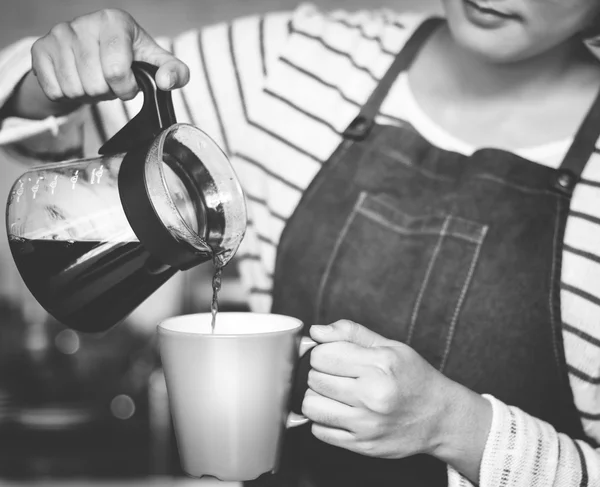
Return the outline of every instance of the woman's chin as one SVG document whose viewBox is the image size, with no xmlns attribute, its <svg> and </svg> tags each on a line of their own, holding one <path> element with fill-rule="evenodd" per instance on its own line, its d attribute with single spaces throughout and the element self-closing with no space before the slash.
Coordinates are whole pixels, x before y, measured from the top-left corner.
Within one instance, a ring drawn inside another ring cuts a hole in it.
<svg viewBox="0 0 600 487">
<path fill-rule="evenodd" d="M 525 60 L 533 55 L 519 40 L 519 36 L 515 29 L 508 27 L 504 29 L 487 30 L 479 28 L 465 21 L 454 23 L 449 20 L 449 27 L 452 33 L 452 36 L 456 44 L 463 49 L 473 54 L 480 59 L 487 62 L 497 64 L 506 64 L 513 63 Z"/>
<path fill-rule="evenodd" d="M 530 55 L 527 48 L 526 35 L 522 23 L 519 19 L 498 19 L 494 22 L 484 16 L 480 19 L 468 16 L 462 6 L 462 2 L 456 1 L 446 1 L 445 10 L 449 28 L 453 38 L 457 45 L 466 50 L 491 63 L 505 64 L 522 60 Z"/>
</svg>

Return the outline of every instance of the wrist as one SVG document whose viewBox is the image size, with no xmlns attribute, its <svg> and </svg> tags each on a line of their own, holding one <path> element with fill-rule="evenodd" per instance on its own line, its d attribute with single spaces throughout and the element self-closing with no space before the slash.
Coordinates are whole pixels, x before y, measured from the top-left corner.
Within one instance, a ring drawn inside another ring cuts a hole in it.
<svg viewBox="0 0 600 487">
<path fill-rule="evenodd" d="M 475 483 L 478 483 L 481 462 L 491 427 L 493 413 L 491 404 L 482 396 L 448 379 L 447 387 L 441 389 L 440 400 L 442 404 L 436 424 L 435 433 L 431 442 L 430 454 L 454 468 Z"/>
</svg>

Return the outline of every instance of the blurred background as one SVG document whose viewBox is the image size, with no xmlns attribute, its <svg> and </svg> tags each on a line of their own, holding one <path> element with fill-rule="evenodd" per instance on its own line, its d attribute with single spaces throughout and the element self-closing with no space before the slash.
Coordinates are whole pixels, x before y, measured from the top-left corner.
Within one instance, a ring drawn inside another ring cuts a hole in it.
<svg viewBox="0 0 600 487">
<path fill-rule="evenodd" d="M 86 336 L 67 329 L 48 318 L 23 285 L 9 254 L 5 233 L 0 238 L 0 485 L 39 483 L 65 485 L 70 479 L 76 486 L 86 482 L 137 482 L 148 486 L 152 477 L 158 485 L 166 485 L 165 478 L 174 483 L 182 476 L 172 432 L 165 387 L 155 347 L 154 332 L 157 321 L 170 315 L 209 310 L 211 266 L 204 266 L 177 276 L 150 298 L 124 323 L 102 336 Z M 98 9 L 116 7 L 127 10 L 153 35 L 168 35 L 249 14 L 292 9 L 299 3 L 295 0 L 0 0 L 0 48 L 25 36 L 42 36 L 55 24 Z M 436 0 L 313 0 L 324 9 L 348 9 L 385 7 L 413 11 L 440 8 Z M 234 267 L 230 266 L 226 274 L 221 297 L 221 310 L 245 309 Z M 10 187 L 25 169 L 16 164 L 0 160 L 0 201 L 5 202 Z"/>
</svg>

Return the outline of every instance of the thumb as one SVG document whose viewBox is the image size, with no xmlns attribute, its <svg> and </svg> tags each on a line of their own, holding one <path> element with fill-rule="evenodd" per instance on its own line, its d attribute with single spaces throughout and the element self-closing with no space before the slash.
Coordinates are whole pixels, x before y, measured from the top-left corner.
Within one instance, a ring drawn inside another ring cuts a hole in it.
<svg viewBox="0 0 600 487">
<path fill-rule="evenodd" d="M 340 320 L 332 324 L 323 326 L 319 325 L 312 326 L 310 330 L 311 337 L 316 341 L 320 343 L 326 343 L 338 341 L 343 341 L 353 343 L 360 346 L 368 348 L 389 345 L 391 341 L 357 323 L 347 320 Z"/>
<path fill-rule="evenodd" d="M 155 78 L 158 87 L 162 90 L 169 90 L 183 87 L 189 82 L 190 75 L 188 66 L 167 50 L 163 48 L 150 36 L 139 26 L 135 35 L 133 45 L 133 58 L 137 61 L 143 61 L 153 65 L 159 68 Z"/>
</svg>

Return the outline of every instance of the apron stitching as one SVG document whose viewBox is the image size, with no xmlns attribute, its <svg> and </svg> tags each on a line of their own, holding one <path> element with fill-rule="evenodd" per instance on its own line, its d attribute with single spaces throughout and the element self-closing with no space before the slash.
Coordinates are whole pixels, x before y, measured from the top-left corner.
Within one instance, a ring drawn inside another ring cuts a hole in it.
<svg viewBox="0 0 600 487">
<path fill-rule="evenodd" d="M 557 260 L 558 244 L 561 210 L 561 200 L 557 198 L 555 213 L 556 215 L 555 222 L 552 257 L 551 274 L 549 298 L 549 309 L 551 320 L 552 342 L 554 354 L 554 358 L 558 369 L 560 378 L 562 384 L 562 376 L 560 372 L 562 369 L 559 357 L 559 353 L 556 341 L 556 334 L 555 332 L 558 325 L 556 320 L 554 296 L 554 283 L 557 282 L 557 278 L 560 279 L 557 275 Z"/>
<path fill-rule="evenodd" d="M 453 236 L 464 240 L 474 244 L 477 245 L 481 245 L 482 241 L 481 237 L 475 239 L 459 232 L 451 232 L 450 231 L 449 236 Z M 487 226 L 484 227 L 487 229 Z"/>
<path fill-rule="evenodd" d="M 410 327 L 406 343 L 410 345 L 414 334 L 414 330 L 420 307 L 435 264 L 441 250 L 442 245 L 447 233 L 446 233 L 450 223 L 451 216 L 447 216 L 443 226 L 436 246 L 428 266 L 426 273 L 422 282 L 416 302 L 411 317 Z"/>
<path fill-rule="evenodd" d="M 419 219 L 436 217 L 445 220 L 448 215 L 444 213 L 440 212 L 436 214 L 414 215 L 406 212 L 396 206 L 391 204 L 383 198 L 373 195 L 373 193 L 367 193 L 370 199 L 387 208 L 395 214 L 399 214 L 406 220 L 413 221 Z M 383 218 L 377 211 L 366 208 L 364 205 L 358 210 L 366 216 L 372 217 L 374 219 Z M 391 225 L 407 232 L 413 232 L 410 230 L 404 226 L 395 224 L 386 220 L 385 224 L 389 223 Z M 455 217 L 452 217 L 468 223 L 473 223 L 466 220 Z M 439 232 L 435 232 L 436 236 Z M 460 232 L 456 233 L 460 236 Z"/>
<path fill-rule="evenodd" d="M 290 221 L 296 212 L 298 207 L 302 205 L 307 200 L 311 199 L 316 191 L 324 181 L 325 178 L 317 178 L 318 175 L 325 174 L 325 171 L 329 171 L 338 164 L 354 144 L 354 141 L 347 139 L 343 139 L 339 147 L 334 152 L 329 160 L 325 162 L 312 181 L 301 196 L 296 208 L 290 216 L 288 222 Z M 279 264 L 280 253 L 277 252 L 275 263 L 275 268 L 273 282 L 275 279 L 275 275 L 278 274 L 278 270 L 281 266 Z M 289 231 L 290 225 L 286 224 L 280 236 L 280 242 L 282 242 L 284 238 L 286 238 Z"/>
<path fill-rule="evenodd" d="M 440 372 L 443 372 L 446 366 L 450 351 L 451 344 L 455 333 L 458 317 L 474 274 L 476 266 L 478 262 L 483 242 L 487 233 L 489 227 L 487 225 L 481 229 L 479 240 L 479 245 L 476 247 L 469 270 L 461 291 L 457 304 L 455 308 L 447 338 L 446 346 L 440 368 Z"/>
<path fill-rule="evenodd" d="M 317 297 L 317 304 L 315 312 L 315 317 L 317 321 L 320 321 L 321 309 L 324 290 L 340 247 L 345 238 L 358 210 L 358 208 L 363 202 L 366 197 L 366 192 L 361 192 L 351 212 L 348 216 L 344 225 L 336 241 L 319 286 Z"/>
<path fill-rule="evenodd" d="M 408 235 L 438 235 L 440 234 L 439 230 L 425 230 L 422 228 L 412 230 L 399 225 L 393 223 L 378 213 L 374 211 L 362 207 L 357 209 L 357 213 L 359 213 L 368 218 L 397 233 Z M 407 217 L 409 215 L 403 214 Z"/>
<path fill-rule="evenodd" d="M 539 190 L 529 188 L 509 181 L 504 179 L 487 174 L 474 175 L 474 179 L 480 179 L 485 180 L 507 186 L 518 190 L 528 194 L 541 195 L 555 195 L 556 193 L 547 189 Z"/>
<path fill-rule="evenodd" d="M 406 220 L 412 221 L 425 218 L 439 218 L 445 220 L 448 214 L 440 212 L 432 214 L 418 215 L 409 214 L 396 206 L 396 205 L 391 204 L 383 198 L 371 193 L 367 192 L 370 200 L 374 201 L 390 210 L 395 214 L 399 214 Z M 374 219 L 383 218 L 376 210 L 371 210 L 364 205 L 358 210 L 366 216 L 373 217 Z M 398 225 L 400 231 L 413 232 L 405 227 L 407 226 Z M 458 217 L 452 217 L 468 223 L 474 223 Z M 386 224 L 396 225 L 395 224 L 386 220 Z M 458 236 L 462 236 L 461 232 L 456 232 Z M 436 230 L 435 235 L 440 234 Z M 450 235 L 453 232 L 449 232 Z"/>
<path fill-rule="evenodd" d="M 400 226 L 390 222 L 377 213 L 362 207 L 357 209 L 357 213 L 358 213 L 402 235 L 420 235 L 439 236 L 441 231 L 419 229 L 411 230 Z M 450 231 L 446 230 L 445 235 L 449 237 L 454 237 L 466 241 L 475 245 L 479 245 L 481 242 L 481 238 L 475 238 L 457 231 Z M 473 224 L 474 222 L 452 216 L 452 219 L 459 219 L 465 222 Z M 450 216 L 446 215 L 432 215 L 435 216 L 442 216 L 446 219 Z"/>
<path fill-rule="evenodd" d="M 405 166 L 416 170 L 424 176 L 434 180 L 445 181 L 450 182 L 454 181 L 454 178 L 447 176 L 443 176 L 423 168 L 415 164 L 405 155 L 399 151 L 382 148 L 377 148 L 376 152 L 388 157 L 394 161 L 398 162 Z"/>
<path fill-rule="evenodd" d="M 465 218 L 463 218 L 459 216 L 454 215 L 452 216 L 453 220 L 458 221 L 469 224 L 473 224 L 474 222 Z M 479 241 L 480 241 L 481 237 L 481 233 L 480 235 L 480 238 L 476 240 Z M 481 228 L 480 231 L 481 232 Z"/>
<path fill-rule="evenodd" d="M 407 219 L 414 219 L 415 217 L 405 212 L 381 198 L 376 196 L 372 196 L 372 199 L 376 201 L 383 206 L 395 212 L 395 213 L 399 213 L 403 215 Z M 361 208 L 361 211 L 365 209 Z M 365 210 L 368 211 L 370 210 Z"/>
</svg>

